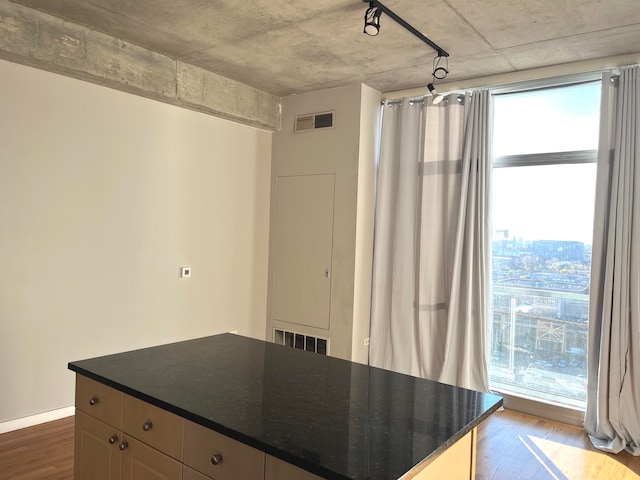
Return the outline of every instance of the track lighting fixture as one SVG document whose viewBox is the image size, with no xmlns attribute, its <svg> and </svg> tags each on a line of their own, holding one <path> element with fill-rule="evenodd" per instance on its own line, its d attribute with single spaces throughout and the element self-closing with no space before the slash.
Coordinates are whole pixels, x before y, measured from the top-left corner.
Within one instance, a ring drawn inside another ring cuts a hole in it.
<svg viewBox="0 0 640 480">
<path fill-rule="evenodd" d="M 404 28 L 436 51 L 437 55 L 434 59 L 432 73 L 433 81 L 426 86 L 432 96 L 432 104 L 438 104 L 445 98 L 438 94 L 434 85 L 436 80 L 441 80 L 445 78 L 449 72 L 448 69 L 448 61 L 449 53 L 444 50 L 388 8 L 380 2 L 376 0 L 362 0 L 369 5 L 364 16 L 364 33 L 371 36 L 375 36 L 379 34 L 380 30 L 380 18 L 383 12 L 385 13 Z M 446 57 L 446 67 L 439 66 L 440 60 Z"/>
<path fill-rule="evenodd" d="M 366 10 L 364 18 L 365 23 L 364 28 L 364 33 L 373 36 L 378 35 L 380 28 L 380 17 L 383 12 L 385 13 L 404 28 L 432 48 L 437 51 L 438 57 L 447 57 L 450 55 L 444 50 L 407 22 L 400 17 L 387 7 L 377 0 L 362 0 L 366 3 L 369 3 L 369 8 Z"/>
<path fill-rule="evenodd" d="M 375 5 L 375 2 L 369 2 L 370 7 L 366 10 L 364 18 L 365 23 L 364 28 L 364 33 L 371 36 L 375 36 L 378 35 L 380 28 L 380 18 L 382 11 L 379 7 Z"/>
<path fill-rule="evenodd" d="M 446 59 L 446 67 L 444 67 L 439 65 L 442 57 L 438 55 L 434 58 L 433 62 L 432 77 L 432 82 L 427 85 L 429 92 L 432 96 L 432 103 L 436 105 L 442 102 L 444 98 L 442 95 L 438 94 L 434 85 L 437 80 L 441 80 L 445 78 L 449 72 L 448 69 L 448 56 Z"/>
</svg>

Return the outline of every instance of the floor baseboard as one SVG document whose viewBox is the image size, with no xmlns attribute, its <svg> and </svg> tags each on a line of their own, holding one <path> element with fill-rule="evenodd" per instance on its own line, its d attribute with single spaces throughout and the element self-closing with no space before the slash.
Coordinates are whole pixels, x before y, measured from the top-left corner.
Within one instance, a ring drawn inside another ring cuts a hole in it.
<svg viewBox="0 0 640 480">
<path fill-rule="evenodd" d="M 56 420 L 74 415 L 75 411 L 75 406 L 71 406 L 38 414 L 3 422 L 0 423 L 0 434 L 1 434 L 51 421 Z"/>
</svg>

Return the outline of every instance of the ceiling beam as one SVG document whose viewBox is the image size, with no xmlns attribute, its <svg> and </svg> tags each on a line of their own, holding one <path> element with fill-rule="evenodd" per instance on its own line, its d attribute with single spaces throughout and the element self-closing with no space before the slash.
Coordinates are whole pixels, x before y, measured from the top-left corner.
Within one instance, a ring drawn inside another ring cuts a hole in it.
<svg viewBox="0 0 640 480">
<path fill-rule="evenodd" d="M 179 61 L 136 45 L 11 2 L 0 2 L 0 58 L 72 77 L 163 102 L 201 112 L 270 131 L 280 130 L 281 112 L 281 98 L 266 92 Z"/>
</svg>

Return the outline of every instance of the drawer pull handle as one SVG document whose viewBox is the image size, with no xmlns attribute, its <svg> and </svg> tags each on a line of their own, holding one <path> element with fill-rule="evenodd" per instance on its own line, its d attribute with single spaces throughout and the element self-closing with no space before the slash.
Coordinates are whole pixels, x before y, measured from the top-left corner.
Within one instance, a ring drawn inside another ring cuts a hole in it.
<svg viewBox="0 0 640 480">
<path fill-rule="evenodd" d="M 211 462 L 213 465 L 217 465 L 221 463 L 223 459 L 222 455 L 220 454 L 214 454 L 211 458 Z"/>
<path fill-rule="evenodd" d="M 120 443 L 119 448 L 122 452 L 123 451 L 129 446 L 127 441 L 125 440 L 124 440 Z"/>
<path fill-rule="evenodd" d="M 118 441 L 118 436 L 114 434 L 113 435 L 109 437 L 108 442 L 113 445 L 114 444 Z"/>
<path fill-rule="evenodd" d="M 153 425 L 151 421 L 148 421 L 144 423 L 142 427 L 143 431 L 147 432 L 148 431 L 152 428 Z"/>
<path fill-rule="evenodd" d="M 89 405 L 92 406 L 97 405 L 95 404 L 99 403 L 99 398 L 96 396 L 94 396 L 89 399 Z"/>
</svg>

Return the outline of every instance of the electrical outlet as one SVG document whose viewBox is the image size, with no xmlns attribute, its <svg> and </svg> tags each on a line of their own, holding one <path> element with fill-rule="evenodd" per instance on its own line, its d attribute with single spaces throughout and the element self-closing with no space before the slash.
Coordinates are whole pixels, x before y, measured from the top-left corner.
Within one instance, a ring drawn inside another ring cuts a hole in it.
<svg viewBox="0 0 640 480">
<path fill-rule="evenodd" d="M 238 330 L 230 330 L 228 333 L 237 335 L 238 334 Z"/>
</svg>

